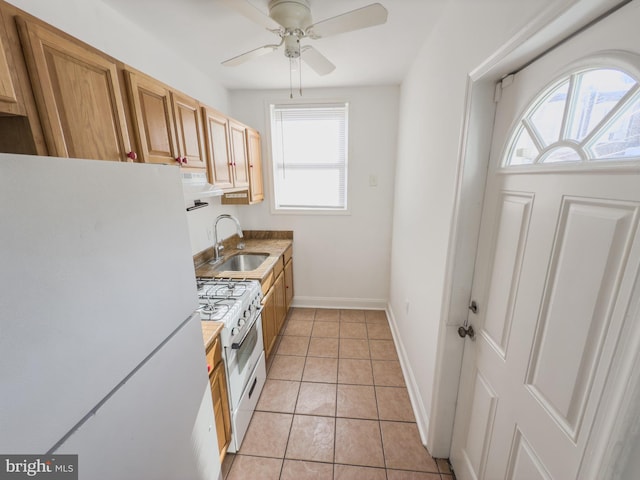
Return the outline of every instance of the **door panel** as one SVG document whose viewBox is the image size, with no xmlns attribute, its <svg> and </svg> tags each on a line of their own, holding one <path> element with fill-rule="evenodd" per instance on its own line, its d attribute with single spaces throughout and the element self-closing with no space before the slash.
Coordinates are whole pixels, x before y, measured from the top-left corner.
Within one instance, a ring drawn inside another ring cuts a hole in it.
<svg viewBox="0 0 640 480">
<path fill-rule="evenodd" d="M 517 480 L 521 479 L 534 480 L 549 480 L 551 478 L 538 457 L 520 430 L 516 429 L 515 439 L 513 443 L 514 447 L 511 452 L 508 471 L 506 478 L 510 480 Z"/>
<path fill-rule="evenodd" d="M 565 198 L 561 209 L 556 244 L 553 251 L 548 281 L 541 306 L 541 311 L 532 351 L 532 360 L 526 382 L 531 393 L 557 422 L 570 438 L 575 441 L 599 356 L 617 295 L 617 288 L 634 232 L 638 209 L 637 205 L 580 198 Z M 581 320 L 579 325 L 566 321 L 573 318 Z"/>
<path fill-rule="evenodd" d="M 115 60 L 80 43 L 72 40 L 40 24 L 17 18 L 20 33 L 44 132 L 49 153 L 54 156 L 91 159 L 125 161 L 130 145 L 124 111 L 123 98 L 119 83 L 117 66 Z"/>
<path fill-rule="evenodd" d="M 246 134 L 246 127 L 232 120 L 229 120 L 229 129 L 230 141 L 232 150 L 234 183 L 234 188 L 249 187 L 248 160 Z"/>
<path fill-rule="evenodd" d="M 247 129 L 247 138 L 249 162 L 250 200 L 253 203 L 262 201 L 264 198 L 264 191 L 262 167 L 261 146 L 261 138 L 259 132 L 252 129 Z"/>
<path fill-rule="evenodd" d="M 140 147 L 141 160 L 146 163 L 157 163 L 175 165 L 178 152 L 175 134 L 174 117 L 172 109 L 171 92 L 165 87 L 154 79 L 133 71 L 127 71 L 126 74 L 131 95 L 131 102 L 135 127 Z"/>
<path fill-rule="evenodd" d="M 497 400 L 497 396 L 488 383 L 477 371 L 476 374 L 475 385 L 473 391 L 471 417 L 464 452 L 465 458 L 469 466 L 474 478 L 480 478 L 485 465 L 491 436 L 491 432 L 494 422 Z"/>
<path fill-rule="evenodd" d="M 185 167 L 198 168 L 206 168 L 205 158 L 204 137 L 202 126 L 201 110 L 197 101 L 184 95 L 173 93 L 172 95 L 176 126 L 176 133 L 180 155 L 187 160 Z"/>
<path fill-rule="evenodd" d="M 509 333 L 513 319 L 513 308 L 519 280 L 523 255 L 527 237 L 530 213 L 534 198 L 532 194 L 508 192 L 503 192 L 500 202 L 500 209 L 499 220 L 496 229 L 495 251 L 491 274 L 492 281 L 488 282 L 490 289 L 487 295 L 487 311 L 485 316 L 484 329 L 483 333 L 501 356 L 505 359 Z"/>
<path fill-rule="evenodd" d="M 205 121 L 205 136 L 207 144 L 207 156 L 209 179 L 213 185 L 224 189 L 233 187 L 232 166 L 232 155 L 229 137 L 228 121 L 226 117 L 220 113 L 208 107 L 203 107 L 202 111 Z"/>
<path fill-rule="evenodd" d="M 589 163 L 578 165 L 541 166 L 541 170 L 500 167 L 508 136 L 531 101 L 551 83 L 569 71 L 569 64 L 583 69 L 589 62 L 581 58 L 592 53 L 594 66 L 607 65 L 607 55 L 613 67 L 629 61 L 628 71 L 640 78 L 640 54 L 620 56 L 603 50 L 624 49 L 637 53 L 640 6 L 632 3 L 579 35 L 514 76 L 512 85 L 502 90 L 503 95 L 497 107 L 472 292 L 480 310 L 468 316 L 476 334 L 474 341 L 466 338 L 451 457 L 458 479 L 598 479 L 600 452 L 593 450 L 615 412 L 611 390 L 623 390 L 628 380 L 614 371 L 612 365 L 629 362 L 637 352 L 617 347 L 636 320 L 629 313 L 640 272 L 640 161 L 631 161 L 626 167 Z"/>
</svg>

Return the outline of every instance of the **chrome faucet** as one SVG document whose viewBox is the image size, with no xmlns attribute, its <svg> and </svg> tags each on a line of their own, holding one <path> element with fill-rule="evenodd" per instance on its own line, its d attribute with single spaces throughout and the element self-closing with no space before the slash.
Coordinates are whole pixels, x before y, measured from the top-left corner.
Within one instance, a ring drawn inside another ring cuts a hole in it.
<svg viewBox="0 0 640 480">
<path fill-rule="evenodd" d="M 220 214 L 216 219 L 214 226 L 214 261 L 221 260 L 221 253 L 224 249 L 224 246 L 218 242 L 217 226 L 219 221 L 223 219 L 230 219 L 234 221 L 236 225 L 237 234 L 240 240 L 236 247 L 238 249 L 244 249 L 243 234 L 240 224 L 239 220 L 235 217 L 231 215 L 227 214 Z"/>
</svg>

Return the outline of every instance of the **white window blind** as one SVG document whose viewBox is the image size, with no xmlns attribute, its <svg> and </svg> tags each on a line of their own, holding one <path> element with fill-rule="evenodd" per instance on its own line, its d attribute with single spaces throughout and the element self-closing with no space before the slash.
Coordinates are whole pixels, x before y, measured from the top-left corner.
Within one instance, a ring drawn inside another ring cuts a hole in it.
<svg viewBox="0 0 640 480">
<path fill-rule="evenodd" d="M 275 208 L 283 210 L 347 210 L 347 186 L 348 103 L 334 104 L 271 105 L 272 165 L 273 169 Z"/>
</svg>

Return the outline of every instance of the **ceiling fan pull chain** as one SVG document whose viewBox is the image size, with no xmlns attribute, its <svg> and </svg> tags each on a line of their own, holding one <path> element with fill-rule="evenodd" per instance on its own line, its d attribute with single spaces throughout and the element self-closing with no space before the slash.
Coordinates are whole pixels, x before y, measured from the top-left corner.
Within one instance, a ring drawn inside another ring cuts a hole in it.
<svg viewBox="0 0 640 480">
<path fill-rule="evenodd" d="M 298 60 L 299 80 L 299 96 L 302 97 L 302 52 L 301 50 L 299 56 Z"/>
<path fill-rule="evenodd" d="M 293 91 L 292 74 L 293 74 L 292 69 L 293 67 L 292 62 L 292 58 L 289 58 L 290 68 L 290 99 L 293 99 Z"/>
</svg>

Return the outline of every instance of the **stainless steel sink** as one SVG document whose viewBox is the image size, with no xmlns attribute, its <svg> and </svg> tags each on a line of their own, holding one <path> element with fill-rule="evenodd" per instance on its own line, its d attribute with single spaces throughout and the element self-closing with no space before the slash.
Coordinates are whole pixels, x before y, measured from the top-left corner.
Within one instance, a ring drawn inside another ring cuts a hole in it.
<svg viewBox="0 0 640 480">
<path fill-rule="evenodd" d="M 214 266 L 216 271 L 251 271 L 257 269 L 269 256 L 269 254 L 261 253 L 238 253 L 219 264 Z"/>
</svg>

